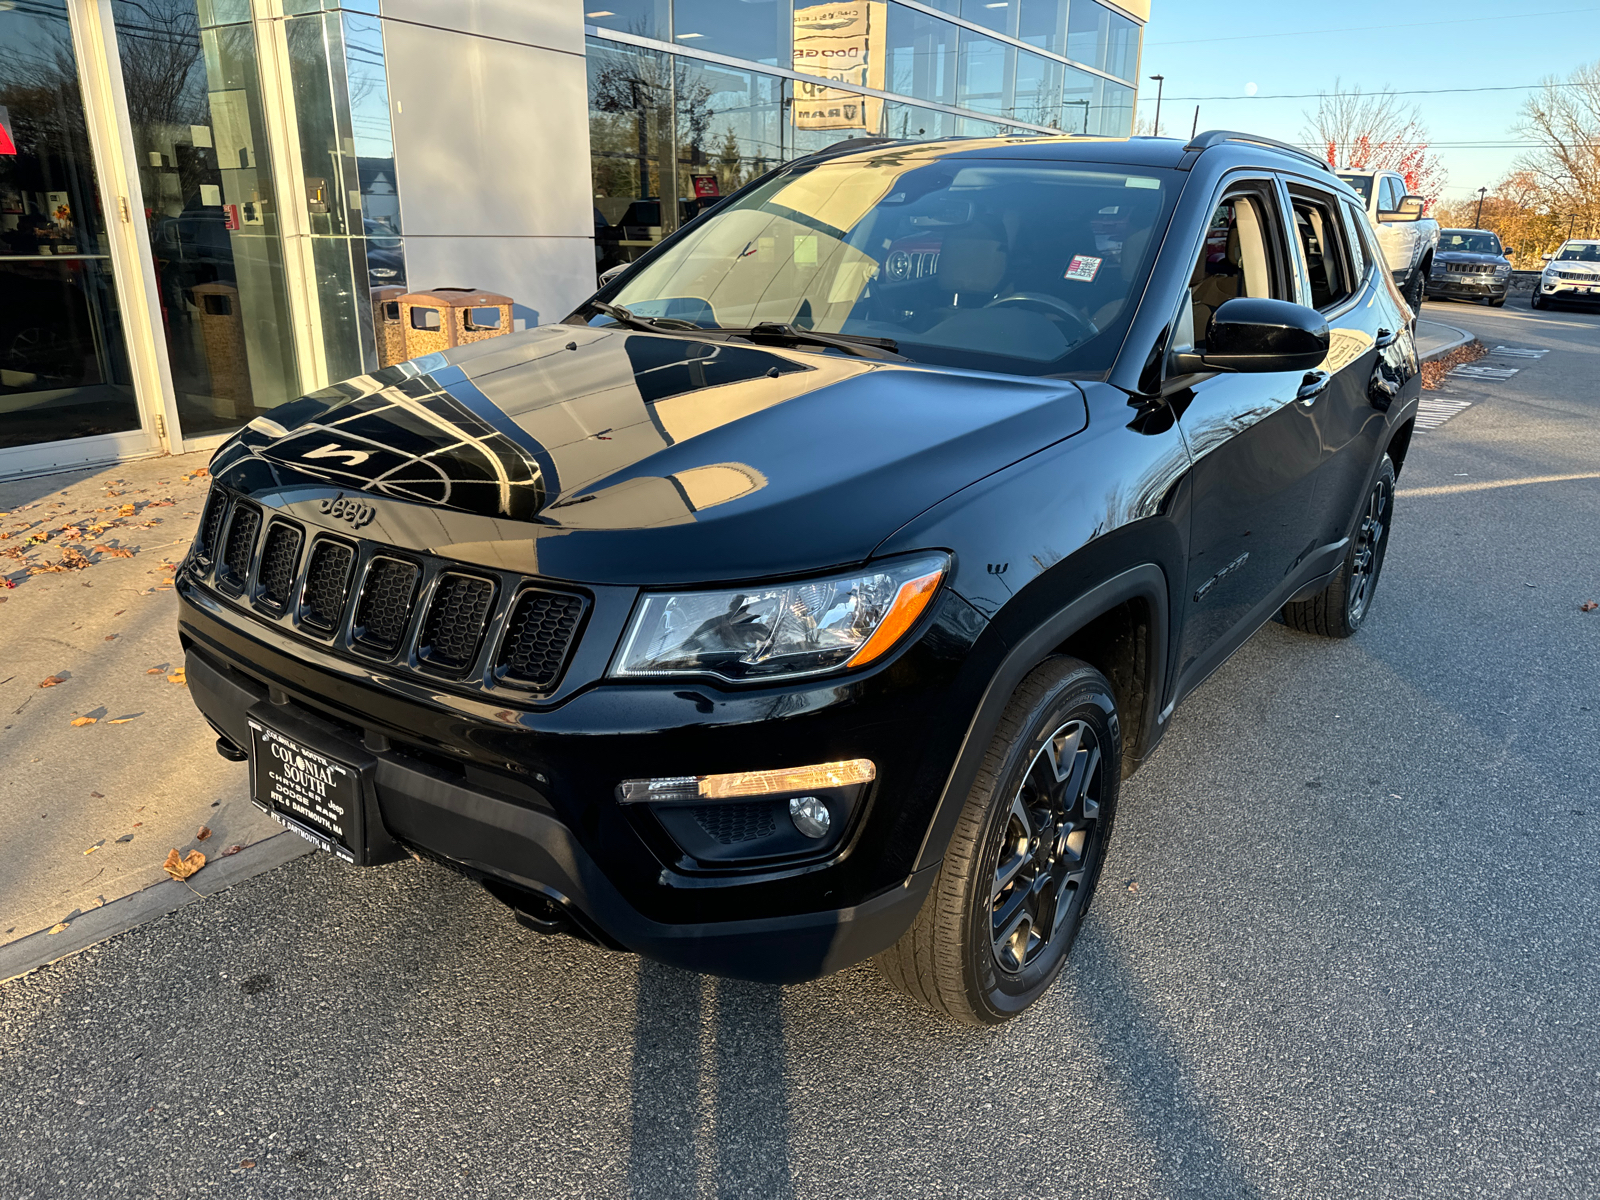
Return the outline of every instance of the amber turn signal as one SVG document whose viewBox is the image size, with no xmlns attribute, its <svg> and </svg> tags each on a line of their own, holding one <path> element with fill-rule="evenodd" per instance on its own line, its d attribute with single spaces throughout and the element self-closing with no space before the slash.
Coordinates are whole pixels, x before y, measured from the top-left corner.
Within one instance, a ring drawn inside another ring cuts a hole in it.
<svg viewBox="0 0 1600 1200">
<path fill-rule="evenodd" d="M 858 667 L 872 662 L 891 649 L 916 622 L 934 595 L 945 571 L 940 569 L 908 581 L 901 586 L 888 612 L 869 638 L 847 662 L 847 667 Z"/>
</svg>

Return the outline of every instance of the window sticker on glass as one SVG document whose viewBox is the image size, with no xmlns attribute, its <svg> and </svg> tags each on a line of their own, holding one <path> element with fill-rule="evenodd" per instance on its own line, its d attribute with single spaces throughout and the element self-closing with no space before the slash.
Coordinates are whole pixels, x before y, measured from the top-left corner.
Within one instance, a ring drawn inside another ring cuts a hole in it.
<svg viewBox="0 0 1600 1200">
<path fill-rule="evenodd" d="M 794 239 L 794 249 L 793 262 L 798 265 L 815 265 L 817 261 L 817 237 L 813 235 L 796 235 Z"/>
<path fill-rule="evenodd" d="M 1065 279 L 1087 282 L 1093 281 L 1103 261 L 1100 257 L 1084 255 L 1075 255 L 1071 260 L 1064 275 Z"/>
</svg>

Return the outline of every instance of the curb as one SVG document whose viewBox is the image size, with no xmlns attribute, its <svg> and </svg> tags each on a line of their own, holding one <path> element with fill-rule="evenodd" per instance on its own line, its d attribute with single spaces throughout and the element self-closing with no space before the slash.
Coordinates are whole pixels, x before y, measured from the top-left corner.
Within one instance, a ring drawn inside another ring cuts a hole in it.
<svg viewBox="0 0 1600 1200">
<path fill-rule="evenodd" d="M 73 919 L 65 930 L 53 935 L 44 929 L 0 947 L 0 984 L 61 960 L 116 935 L 165 916 L 200 899 L 210 897 L 244 881 L 313 852 L 313 847 L 292 832 L 283 831 L 251 844 L 233 856 L 212 860 L 189 882 L 168 879 L 88 911 Z"/>
<path fill-rule="evenodd" d="M 1420 362 L 1428 362 L 1437 360 L 1463 345 L 1473 340 L 1475 335 L 1455 327 L 1438 322 L 1429 320 L 1427 323 L 1454 333 L 1458 335 L 1456 339 L 1419 356 Z"/>
</svg>

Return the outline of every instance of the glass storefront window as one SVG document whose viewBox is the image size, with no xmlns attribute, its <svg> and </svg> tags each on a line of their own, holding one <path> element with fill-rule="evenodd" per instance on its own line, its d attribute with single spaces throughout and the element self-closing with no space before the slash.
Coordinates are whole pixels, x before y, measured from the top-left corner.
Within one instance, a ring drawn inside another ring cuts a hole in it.
<svg viewBox="0 0 1600 1200">
<path fill-rule="evenodd" d="M 1073 68 L 1065 68 L 1062 127 L 1064 132 L 1108 136 L 1127 136 L 1132 130 L 1134 89 Z"/>
<path fill-rule="evenodd" d="M 1016 57 L 1015 101 L 1012 114 L 1016 119 L 1037 125 L 1060 127 L 1064 66 L 1057 61 L 1023 51 L 1018 51 Z"/>
<path fill-rule="evenodd" d="M 887 90 L 914 98 L 948 104 L 956 103 L 957 26 L 898 4 L 890 3 L 888 7 L 887 36 L 889 65 Z"/>
<path fill-rule="evenodd" d="M 662 205 L 663 196 L 670 196 L 671 182 L 663 184 L 662 171 L 671 161 L 672 84 L 669 55 L 589 38 L 587 52 L 592 181 L 594 192 L 594 220 L 598 271 L 636 259 L 677 226 L 672 204 Z"/>
<path fill-rule="evenodd" d="M 963 29 L 959 41 L 958 68 L 958 106 L 980 112 L 1007 116 L 1011 107 L 1011 87 L 1016 51 L 1014 47 Z"/>
<path fill-rule="evenodd" d="M 887 102 L 884 123 L 884 136 L 912 140 L 920 139 L 931 140 L 954 136 L 956 119 L 952 114 L 902 103 Z"/>
<path fill-rule="evenodd" d="M 0 448 L 135 430 L 140 424 L 113 281 L 106 224 L 100 203 L 64 0 L 29 0 L 25 5 L 0 5 Z"/>
<path fill-rule="evenodd" d="M 1015 36 L 1018 0 L 961 0 L 959 15 L 964 19 L 1006 36 Z"/>
<path fill-rule="evenodd" d="M 668 0 L 592 0 L 583 5 L 585 23 L 666 42 L 669 37 Z"/>
<path fill-rule="evenodd" d="M 789 157 L 786 146 L 782 80 L 758 73 L 737 71 L 707 63 L 680 58 L 675 71 L 676 121 L 679 220 L 681 224 Z"/>
<path fill-rule="evenodd" d="M 1039 49 L 1056 54 L 1066 53 L 1069 0 L 1017 0 L 1020 5 L 1019 25 L 1017 36 L 1020 40 Z"/>
<path fill-rule="evenodd" d="M 1066 56 L 1083 64 L 1124 79 L 1134 80 L 1137 65 L 1139 42 L 1139 26 L 1129 18 L 1112 12 L 1095 0 L 1071 0 Z"/>
<path fill-rule="evenodd" d="M 674 0 L 672 41 L 695 48 L 774 66 L 787 61 L 789 48 L 790 3 L 776 0 L 740 0 L 735 4 L 724 0 Z"/>
<path fill-rule="evenodd" d="M 228 430 L 301 393 L 300 381 L 288 337 L 288 307 L 277 212 L 260 104 L 255 42 L 246 3 L 226 0 L 113 0 L 112 8 L 142 194 L 140 205 L 149 230 L 163 324 L 183 434 L 190 437 Z M 237 23 L 208 25 L 216 17 Z"/>
</svg>

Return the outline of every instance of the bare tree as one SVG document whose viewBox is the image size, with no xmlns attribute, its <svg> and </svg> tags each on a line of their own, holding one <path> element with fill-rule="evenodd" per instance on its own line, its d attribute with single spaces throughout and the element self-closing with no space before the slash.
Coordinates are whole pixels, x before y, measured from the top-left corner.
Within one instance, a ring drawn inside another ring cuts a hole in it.
<svg viewBox="0 0 1600 1200">
<path fill-rule="evenodd" d="M 1600 61 L 1579 68 L 1565 81 L 1547 78 L 1541 91 L 1525 100 L 1518 132 L 1538 143 L 1538 148 L 1519 159 L 1518 166 L 1537 180 L 1544 208 L 1553 215 L 1567 218 L 1566 226 L 1579 236 L 1600 235 Z"/>
<path fill-rule="evenodd" d="M 1337 78 L 1332 91 L 1320 93 L 1316 111 L 1307 113 L 1301 140 L 1336 168 L 1394 170 L 1405 176 L 1408 192 L 1425 196 L 1432 203 L 1447 181 L 1447 175 L 1435 154 L 1428 153 L 1428 133 L 1416 105 L 1407 106 L 1386 87 L 1370 94 L 1357 87 L 1345 88 Z"/>
</svg>

